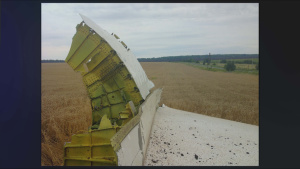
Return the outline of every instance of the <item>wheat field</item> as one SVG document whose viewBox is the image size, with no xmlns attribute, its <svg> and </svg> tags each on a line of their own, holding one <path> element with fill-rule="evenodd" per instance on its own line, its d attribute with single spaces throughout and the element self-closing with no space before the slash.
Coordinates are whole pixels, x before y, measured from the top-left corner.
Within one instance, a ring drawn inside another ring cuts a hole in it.
<svg viewBox="0 0 300 169">
<path fill-rule="evenodd" d="M 73 71 L 70 66 L 65 63 L 42 63 L 42 78 L 41 76 L 42 84 L 41 98 L 42 103 L 41 126 L 41 165 L 45 166 L 54 165 L 63 165 L 63 150 L 64 142 L 70 142 L 72 135 L 81 130 L 87 130 L 91 123 L 91 108 L 88 96 L 80 74 Z"/>
<path fill-rule="evenodd" d="M 164 104 L 169 107 L 197 113 L 236 121 L 256 125 L 258 125 L 258 75 L 228 73 L 226 72 L 213 72 L 199 69 L 179 63 L 143 62 L 141 64 L 150 80 L 152 80 L 155 85 L 152 91 L 157 88 L 163 88 L 162 98 L 160 104 Z M 42 63 L 42 89 L 41 142 L 41 166 L 59 166 L 63 165 L 63 148 L 64 142 L 70 142 L 72 135 L 82 130 L 87 130 L 91 123 L 91 108 L 88 96 L 80 74 L 75 72 L 65 63 Z"/>
<path fill-rule="evenodd" d="M 152 63 L 145 62 L 141 63 L 149 79 L 153 81 L 155 85 L 155 88 L 163 88 L 161 103 L 169 107 L 192 112 L 235 121 L 256 125 L 258 125 L 258 117 L 259 103 L 258 98 L 259 94 L 258 89 L 259 81 L 258 75 L 243 74 L 239 74 L 232 72 L 216 72 L 198 69 L 194 67 L 179 63 L 164 63 L 160 62 Z"/>
</svg>

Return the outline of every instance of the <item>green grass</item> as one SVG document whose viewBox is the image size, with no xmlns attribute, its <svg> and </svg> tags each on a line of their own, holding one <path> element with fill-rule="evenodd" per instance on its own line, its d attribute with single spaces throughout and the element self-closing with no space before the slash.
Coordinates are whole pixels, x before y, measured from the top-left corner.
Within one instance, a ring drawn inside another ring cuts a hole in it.
<svg viewBox="0 0 300 169">
<path fill-rule="evenodd" d="M 207 70 L 217 72 L 225 72 L 227 71 L 223 69 L 211 68 L 210 64 L 207 68 L 207 65 L 204 65 L 195 63 L 183 62 L 178 62 L 189 66 L 190 66 L 204 70 Z"/>
<path fill-rule="evenodd" d="M 213 65 L 208 65 L 210 66 L 204 65 L 201 64 L 203 63 L 197 63 L 183 62 L 179 62 L 196 68 L 198 68 L 204 70 L 206 70 L 216 72 L 229 72 L 224 69 L 217 69 L 220 68 L 224 68 L 224 64 L 221 64 L 221 67 L 219 64 Z M 240 68 L 233 71 L 231 72 L 236 73 L 243 73 L 257 75 L 259 74 L 259 71 L 255 69 L 246 69 Z M 215 67 L 217 68 L 214 68 Z"/>
<path fill-rule="evenodd" d="M 231 61 L 238 62 L 236 61 L 240 62 L 238 61 L 251 60 L 252 62 L 252 59 L 250 58 L 246 59 L 224 59 L 227 61 Z M 255 64 L 259 62 L 259 58 L 253 58 L 253 64 Z M 221 60 L 212 60 L 212 63 L 220 63 Z"/>
</svg>

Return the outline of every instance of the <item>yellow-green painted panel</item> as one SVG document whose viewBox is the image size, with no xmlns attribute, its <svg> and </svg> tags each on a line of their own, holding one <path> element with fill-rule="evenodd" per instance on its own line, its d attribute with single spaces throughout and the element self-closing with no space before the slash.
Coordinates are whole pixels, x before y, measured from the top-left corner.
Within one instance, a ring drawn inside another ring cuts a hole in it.
<svg viewBox="0 0 300 169">
<path fill-rule="evenodd" d="M 66 160 L 65 161 L 65 166 L 90 166 L 91 164 L 91 162 L 90 161 L 76 160 L 72 160 L 68 159 Z"/>
<path fill-rule="evenodd" d="M 71 47 L 68 55 L 65 60 L 71 67 L 73 69 L 80 72 L 83 78 L 83 82 L 87 88 L 87 93 L 91 100 L 92 113 L 92 124 L 88 133 L 78 134 L 73 135 L 72 138 L 71 143 L 66 143 L 64 147 L 64 165 L 71 166 L 110 165 L 117 165 L 117 158 L 111 144 L 110 140 L 122 126 L 133 117 L 129 114 L 127 119 L 120 119 L 120 112 L 127 112 L 130 114 L 126 108 L 126 104 L 131 100 L 137 109 L 143 100 L 135 82 L 132 78 L 127 68 L 123 63 L 116 52 L 105 40 L 92 30 L 85 24 L 82 23 L 77 25 L 76 29 L 77 31 L 73 38 Z M 104 118 L 101 124 L 101 119 L 107 114 L 107 119 Z"/>
</svg>

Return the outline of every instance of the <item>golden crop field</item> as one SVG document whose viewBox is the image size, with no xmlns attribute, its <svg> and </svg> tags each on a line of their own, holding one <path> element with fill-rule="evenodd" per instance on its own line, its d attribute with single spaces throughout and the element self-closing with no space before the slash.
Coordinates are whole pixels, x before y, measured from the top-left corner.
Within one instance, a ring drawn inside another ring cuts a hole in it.
<svg viewBox="0 0 300 169">
<path fill-rule="evenodd" d="M 181 63 L 143 62 L 141 64 L 150 80 L 156 85 L 152 91 L 156 88 L 163 88 L 161 103 L 169 107 L 197 113 L 251 124 L 258 125 L 259 118 L 258 111 L 258 76 L 256 75 L 221 72 L 215 72 L 198 69 Z M 64 142 L 70 142 L 72 135 L 81 130 L 87 130 L 91 123 L 91 109 L 88 96 L 80 74 L 75 72 L 65 63 L 42 63 L 42 100 L 41 131 L 42 139 L 41 146 L 42 150 L 41 164 L 46 166 L 51 165 L 63 165 L 63 148 Z"/>
<path fill-rule="evenodd" d="M 56 165 L 63 165 L 63 150 L 64 142 L 70 142 L 72 135 L 81 130 L 87 130 L 91 123 L 91 108 L 88 96 L 80 74 L 74 72 L 68 64 L 64 63 L 42 63 L 42 89 L 42 97 L 41 95 L 42 103 L 41 126 L 41 165 Z"/>
<path fill-rule="evenodd" d="M 258 125 L 258 117 L 259 103 L 258 99 L 259 93 L 258 85 L 259 75 L 239 74 L 232 72 L 216 72 L 198 69 L 194 67 L 179 63 L 161 63 L 163 62 L 150 63 L 144 62 L 142 65 L 149 79 L 153 81 L 156 89 L 158 86 L 163 88 L 161 103 L 162 103 L 169 107 L 192 112 L 236 121 L 256 125 Z"/>
</svg>

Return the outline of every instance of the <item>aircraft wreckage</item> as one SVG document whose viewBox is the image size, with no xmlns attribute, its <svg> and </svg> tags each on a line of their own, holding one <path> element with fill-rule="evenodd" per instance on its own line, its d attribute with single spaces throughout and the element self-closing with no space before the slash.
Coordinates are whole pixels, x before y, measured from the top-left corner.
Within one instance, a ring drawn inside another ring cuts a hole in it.
<svg viewBox="0 0 300 169">
<path fill-rule="evenodd" d="M 146 148 L 150 129 L 148 125 L 152 123 L 153 116 L 143 115 L 142 105 L 149 106 L 145 100 L 149 94 L 149 91 L 154 85 L 148 78 L 140 64 L 129 48 L 126 45 L 116 34 L 110 34 L 97 25 L 84 15 L 81 15 L 83 21 L 75 27 L 77 31 L 73 38 L 70 50 L 65 62 L 69 64 L 75 71 L 81 72 L 91 103 L 92 109 L 92 124 L 87 133 L 77 134 L 73 135 L 71 143 L 66 143 L 64 147 L 64 165 L 92 165 L 117 165 L 118 161 L 117 154 L 122 142 L 128 134 L 137 125 L 141 125 L 138 131 L 136 142 L 140 152 L 136 152 L 142 156 L 142 148 Z M 152 94 L 155 98 L 151 106 L 156 106 L 159 101 L 161 90 L 157 90 Z M 148 136 L 140 134 L 148 132 Z M 143 122 L 143 116 L 148 119 Z M 142 158 L 135 154 L 135 157 Z M 146 128 L 141 126 L 146 124 Z M 140 131 L 148 129 L 149 131 Z"/>
<path fill-rule="evenodd" d="M 124 165 L 128 166 L 135 165 L 250 165 L 258 165 L 258 127 L 251 125 L 225 120 L 173 109 L 166 106 L 158 107 L 162 89 L 157 89 L 150 93 L 150 89 L 155 86 L 148 78 L 140 64 L 126 44 L 115 34 L 110 34 L 85 16 L 80 14 L 83 21 L 75 27 L 77 31 L 73 38 L 70 50 L 65 60 L 74 70 L 81 73 L 92 106 L 92 123 L 87 132 L 72 135 L 72 141 L 64 144 L 64 166 L 93 166 Z M 236 146 L 243 144 L 243 148 Z M 179 152 L 173 153 L 180 150 L 186 153 Z"/>
</svg>

